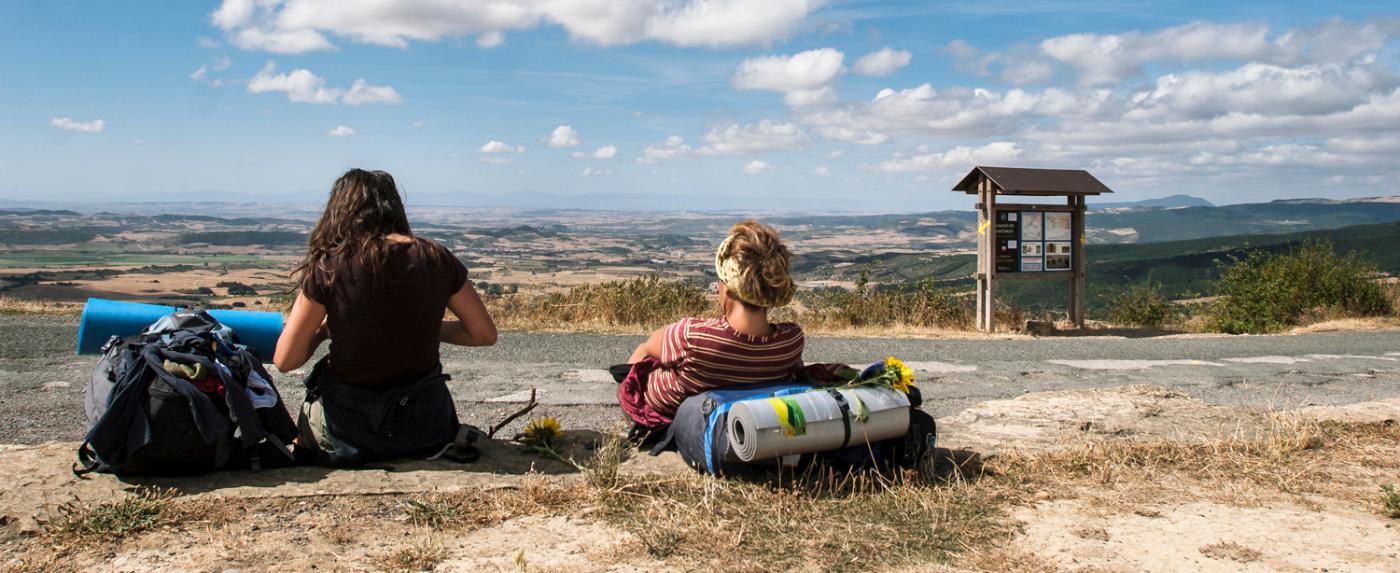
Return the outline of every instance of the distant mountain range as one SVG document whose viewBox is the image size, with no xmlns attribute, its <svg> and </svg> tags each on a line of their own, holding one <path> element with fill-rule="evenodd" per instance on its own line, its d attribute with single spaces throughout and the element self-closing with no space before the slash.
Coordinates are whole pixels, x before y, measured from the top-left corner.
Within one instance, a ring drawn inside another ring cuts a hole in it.
<svg viewBox="0 0 1400 573">
<path fill-rule="evenodd" d="M 1111 202 L 1105 203 L 1091 202 L 1090 207 L 1094 209 L 1122 209 L 1145 208 L 1169 208 L 1192 207 L 1214 207 L 1213 203 L 1203 198 L 1182 194 L 1175 194 L 1165 197 L 1128 202 Z"/>
</svg>

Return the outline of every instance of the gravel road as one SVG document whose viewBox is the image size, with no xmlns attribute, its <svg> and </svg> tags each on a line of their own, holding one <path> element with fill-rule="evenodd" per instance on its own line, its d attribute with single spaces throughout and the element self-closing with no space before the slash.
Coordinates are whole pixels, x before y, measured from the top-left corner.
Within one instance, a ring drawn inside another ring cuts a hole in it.
<svg viewBox="0 0 1400 573">
<path fill-rule="evenodd" d="M 952 340 L 811 338 L 806 353 L 807 361 L 866 364 L 894 354 L 912 365 L 926 397 L 926 408 L 937 416 L 951 415 L 981 401 L 1013 397 L 1027 392 L 1092 388 L 1144 383 L 1170 387 L 1210 403 L 1285 408 L 1319 404 L 1342 404 L 1400 396 L 1400 330 L 1279 336 L 1118 338 L 1072 337 L 1025 340 Z M 604 370 L 608 365 L 623 361 L 642 337 L 579 334 L 503 333 L 496 347 L 484 349 L 443 348 L 443 362 L 463 420 L 487 427 L 521 405 L 536 386 L 542 405 L 535 412 L 559 417 L 566 428 L 621 429 L 621 417 L 615 406 L 615 385 Z M 0 443 L 36 443 L 52 440 L 79 440 L 84 430 L 82 392 L 97 357 L 74 355 L 77 318 L 0 315 Z M 276 382 L 290 407 L 300 406 L 302 371 L 277 376 Z"/>
</svg>

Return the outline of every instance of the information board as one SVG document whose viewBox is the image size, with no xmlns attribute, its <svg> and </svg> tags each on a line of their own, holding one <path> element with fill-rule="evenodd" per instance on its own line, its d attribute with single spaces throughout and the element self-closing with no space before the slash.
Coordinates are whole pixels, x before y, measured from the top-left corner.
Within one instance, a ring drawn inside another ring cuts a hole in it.
<svg viewBox="0 0 1400 573">
<path fill-rule="evenodd" d="M 1002 273 L 1068 271 L 1072 269 L 1072 249 L 1074 233 L 1072 226 L 1072 213 L 1059 211 L 997 211 L 993 243 L 995 247 L 995 272 Z"/>
</svg>

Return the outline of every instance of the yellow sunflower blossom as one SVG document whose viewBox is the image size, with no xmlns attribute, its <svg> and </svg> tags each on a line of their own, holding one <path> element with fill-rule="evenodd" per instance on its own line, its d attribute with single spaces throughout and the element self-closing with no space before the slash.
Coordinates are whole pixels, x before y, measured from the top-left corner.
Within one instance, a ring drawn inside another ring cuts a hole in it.
<svg viewBox="0 0 1400 573">
<path fill-rule="evenodd" d="M 913 371 L 908 366 L 898 359 L 892 356 L 888 356 L 885 362 L 885 371 L 891 374 L 890 379 L 890 386 L 903 392 L 908 393 L 913 381 Z"/>
<path fill-rule="evenodd" d="M 552 416 L 546 416 L 532 419 L 527 425 L 524 431 L 524 442 L 532 445 L 545 446 L 551 446 L 560 438 L 562 430 L 560 422 Z"/>
</svg>

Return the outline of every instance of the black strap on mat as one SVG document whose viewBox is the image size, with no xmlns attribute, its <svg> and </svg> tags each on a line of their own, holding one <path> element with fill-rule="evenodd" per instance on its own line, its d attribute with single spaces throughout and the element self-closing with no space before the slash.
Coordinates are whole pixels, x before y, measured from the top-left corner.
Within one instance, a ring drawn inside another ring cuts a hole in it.
<svg viewBox="0 0 1400 573">
<path fill-rule="evenodd" d="M 852 433 L 850 418 L 850 406 L 844 394 L 834 388 L 828 388 L 827 390 L 833 397 L 837 404 L 842 416 L 843 431 L 844 435 L 841 449 L 849 445 Z"/>
</svg>

